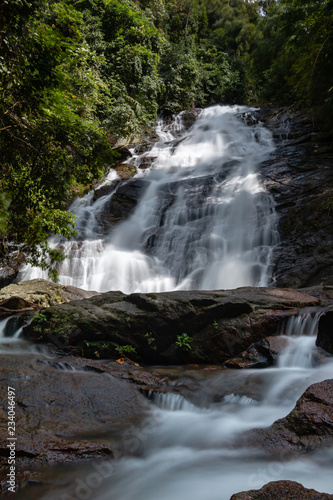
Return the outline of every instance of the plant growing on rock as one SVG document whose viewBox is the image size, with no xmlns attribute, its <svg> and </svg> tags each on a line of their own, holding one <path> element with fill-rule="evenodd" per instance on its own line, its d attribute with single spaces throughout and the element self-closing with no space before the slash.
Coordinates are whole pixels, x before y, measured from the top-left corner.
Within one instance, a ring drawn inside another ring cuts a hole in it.
<svg viewBox="0 0 333 500">
<path fill-rule="evenodd" d="M 177 339 L 176 344 L 177 348 L 179 348 L 185 350 L 191 350 L 192 348 L 191 344 L 193 341 L 193 340 L 187 333 L 183 333 L 178 335 L 177 334 Z"/>
<path fill-rule="evenodd" d="M 38 313 L 33 317 L 33 323 L 35 331 L 40 332 L 41 332 L 47 320 L 46 315 L 42 312 Z"/>
</svg>

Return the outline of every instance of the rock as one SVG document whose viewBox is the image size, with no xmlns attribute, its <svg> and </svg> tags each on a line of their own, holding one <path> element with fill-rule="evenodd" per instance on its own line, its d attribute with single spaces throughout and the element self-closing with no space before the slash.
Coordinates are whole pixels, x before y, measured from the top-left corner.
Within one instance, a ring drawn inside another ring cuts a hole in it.
<svg viewBox="0 0 333 500">
<path fill-rule="evenodd" d="M 123 163 L 121 164 L 116 166 L 115 169 L 121 179 L 126 180 L 130 179 L 131 178 L 136 174 L 137 170 L 135 165 L 127 163 Z"/>
<path fill-rule="evenodd" d="M 39 306 L 46 307 L 73 300 L 79 300 L 85 298 L 89 298 L 98 295 L 98 292 L 88 291 L 71 286 L 66 286 L 58 284 L 42 279 L 32 279 L 34 280 L 22 281 L 17 284 L 12 284 L 0 290 L 0 307 L 10 309 L 11 315 L 15 310 L 23 312 L 21 309 Z"/>
<path fill-rule="evenodd" d="M 103 196 L 107 196 L 111 194 L 117 186 L 118 185 L 119 185 L 121 181 L 120 180 L 116 180 L 108 184 L 106 184 L 102 186 L 96 188 L 94 191 L 93 203 Z"/>
<path fill-rule="evenodd" d="M 143 156 L 142 158 L 141 156 L 139 167 L 141 169 L 146 169 L 151 167 L 153 163 L 156 159 L 158 157 L 148 156 Z"/>
<path fill-rule="evenodd" d="M 333 310 L 329 310 L 321 316 L 318 326 L 318 333 L 316 341 L 316 346 L 320 347 L 330 354 L 333 354 Z"/>
<path fill-rule="evenodd" d="M 39 464 L 86 460 L 93 458 L 112 458 L 119 449 L 122 433 L 129 430 L 139 424 L 148 409 L 146 400 L 133 385 L 115 377 L 110 369 L 101 367 L 99 371 L 90 366 L 88 360 L 59 360 L 32 353 L 28 355 L 0 355 L 0 389 L 3 395 L 8 393 L 8 386 L 15 389 L 15 416 L 18 438 L 16 444 L 17 465 L 20 469 Z M 0 404 L 0 465 L 6 466 L 8 457 L 7 400 L 3 397 Z"/>
<path fill-rule="evenodd" d="M 248 349 L 235 358 L 233 358 L 225 362 L 225 366 L 229 368 L 261 368 L 271 366 L 275 364 L 280 354 L 288 345 L 288 340 L 286 337 L 277 336 L 273 337 L 268 337 L 251 345 Z"/>
<path fill-rule="evenodd" d="M 49 342 L 74 354 L 96 357 L 111 358 L 127 355 L 133 360 L 149 364 L 208 363 L 221 363 L 245 350 L 249 345 L 268 336 L 276 335 L 278 325 L 282 319 L 295 312 L 295 308 L 319 304 L 319 299 L 309 295 L 292 290 L 254 288 L 246 287 L 240 289 L 224 291 L 182 291 L 145 294 L 141 293 L 126 295 L 120 292 L 108 292 L 79 302 L 75 301 L 50 308 L 43 312 L 44 318 L 32 322 L 25 330 L 25 336 L 38 342 Z M 183 341 L 184 333 L 189 340 Z"/>
<path fill-rule="evenodd" d="M 318 492 L 312 489 L 308 489 L 304 487 L 299 483 L 292 481 L 275 481 L 267 484 L 259 490 L 251 490 L 246 492 L 242 492 L 232 495 L 231 500 L 278 500 L 276 499 L 285 500 L 289 499 L 296 500 L 333 500 L 333 495 Z"/>
<path fill-rule="evenodd" d="M 194 123 L 198 117 L 202 110 L 201 108 L 192 108 L 192 109 L 181 112 L 181 116 L 182 124 L 186 127 L 184 128 L 189 129 Z"/>
<path fill-rule="evenodd" d="M 265 187 L 274 197 L 279 218 L 279 230 L 281 241 L 274 252 L 276 286 L 299 288 L 333 283 L 333 231 L 332 208 L 333 186 L 333 150 L 331 138 L 320 133 L 309 117 L 300 112 L 294 114 L 287 109 L 281 110 L 262 108 L 259 113 L 260 119 L 272 132 L 275 139 L 276 149 L 269 160 L 260 165 L 260 174 Z"/>
<path fill-rule="evenodd" d="M 140 155 L 145 153 L 151 150 L 153 144 L 150 142 L 142 142 L 135 147 L 134 152 L 135 154 Z"/>
<path fill-rule="evenodd" d="M 306 453 L 321 447 L 333 445 L 333 380 L 326 380 L 310 386 L 298 400 L 294 409 L 285 417 L 276 421 L 273 425 L 268 428 L 254 430 L 244 436 L 245 441 L 248 445 L 262 448 L 271 454 L 286 457 L 290 456 L 296 453 Z"/>
<path fill-rule="evenodd" d="M 22 245 L 9 244 L 5 247 L 0 244 L 0 289 L 4 287 L 9 285 L 17 276 L 20 268 L 25 259 L 25 255 L 22 249 Z"/>
<path fill-rule="evenodd" d="M 148 182 L 142 179 L 134 179 L 121 185 L 113 195 L 111 200 L 104 205 L 103 209 L 99 215 L 99 223 L 104 229 L 104 231 L 109 231 L 111 227 L 125 220 L 132 213 L 148 184 Z"/>
<path fill-rule="evenodd" d="M 21 313 L 41 309 L 43 306 L 29 302 L 24 299 L 20 297 L 12 296 L 10 298 L 0 302 L 0 317 L 11 315 L 18 313 Z"/>
</svg>

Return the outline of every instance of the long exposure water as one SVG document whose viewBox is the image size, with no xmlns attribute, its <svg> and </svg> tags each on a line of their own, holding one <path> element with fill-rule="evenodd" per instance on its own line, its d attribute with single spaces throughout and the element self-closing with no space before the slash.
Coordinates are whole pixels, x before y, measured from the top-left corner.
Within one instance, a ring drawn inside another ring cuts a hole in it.
<svg viewBox="0 0 333 500">
<path fill-rule="evenodd" d="M 126 293 L 188 289 L 229 289 L 247 285 L 264 286 L 271 282 L 271 259 L 274 246 L 278 243 L 277 220 L 273 199 L 264 190 L 259 181 L 257 172 L 258 166 L 274 149 L 271 133 L 260 124 L 248 125 L 250 109 L 245 107 L 216 106 L 202 111 L 192 128 L 187 133 L 182 126 L 180 114 L 170 126 L 159 122 L 156 129 L 159 140 L 145 156 L 152 158 L 152 166 L 145 171 L 138 169 L 137 177 L 145 180 L 146 187 L 136 208 L 129 218 L 114 228 L 106 236 L 101 234 L 97 220 L 114 193 L 102 197 L 93 204 L 93 193 L 75 201 L 71 209 L 77 216 L 78 241 L 60 242 L 69 256 L 59 269 L 60 283 L 99 291 L 120 290 Z M 20 275 L 21 280 L 47 276 L 39 270 L 27 266 Z M 138 165 L 142 162 L 142 155 L 135 155 L 127 162 Z M 60 239 L 54 238 L 51 244 L 58 245 Z M 109 179 L 113 179 L 115 175 L 112 170 Z"/>
<path fill-rule="evenodd" d="M 268 456 L 259 448 L 249 448 L 243 437 L 245 432 L 253 429 L 267 427 L 290 412 L 305 389 L 313 383 L 333 378 L 333 357 L 320 358 L 315 342 L 318 322 L 321 312 L 316 313 L 305 311 L 298 316 L 292 317 L 280 333 L 289 341 L 281 355 L 276 366 L 264 369 L 229 370 L 225 369 L 208 372 L 201 380 L 197 396 L 198 405 L 186 399 L 179 393 L 156 393 L 151 400 L 151 414 L 144 427 L 139 433 L 132 431 L 128 434 L 126 455 L 117 462 L 104 463 L 105 474 L 100 475 L 96 485 L 96 470 L 88 465 L 73 472 L 63 471 L 66 487 L 56 486 L 38 495 L 24 492 L 24 500 L 69 500 L 87 498 L 98 500 L 169 500 L 173 498 L 181 500 L 229 500 L 232 494 L 242 490 L 258 489 L 268 482 L 283 479 L 298 481 L 306 487 L 333 494 L 332 468 L 333 464 L 333 448 L 325 449 L 292 458 L 286 458 L 284 454 Z M 222 395 L 220 403 L 207 402 L 205 395 L 211 392 Z M 184 369 L 184 378 L 193 377 L 199 381 L 203 373 Z M 298 347 L 295 353 L 295 342 Z M 183 382 L 180 376 L 179 385 Z"/>
</svg>

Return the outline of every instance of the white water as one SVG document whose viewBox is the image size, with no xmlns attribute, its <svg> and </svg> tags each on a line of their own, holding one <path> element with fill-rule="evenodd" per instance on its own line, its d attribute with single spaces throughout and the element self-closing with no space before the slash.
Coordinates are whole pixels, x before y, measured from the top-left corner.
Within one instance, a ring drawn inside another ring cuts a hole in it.
<svg viewBox="0 0 333 500">
<path fill-rule="evenodd" d="M 120 290 L 126 293 L 186 289 L 228 289 L 246 285 L 265 286 L 271 282 L 271 259 L 273 248 L 278 243 L 277 222 L 273 199 L 262 189 L 257 174 L 258 164 L 267 158 L 274 148 L 270 132 L 260 125 L 248 126 L 240 115 L 250 112 L 249 108 L 216 106 L 203 111 L 189 132 L 183 131 L 180 114 L 170 127 L 159 122 L 156 130 L 160 139 L 149 153 L 142 155 L 154 158 L 151 168 L 144 171 L 138 168 L 137 178 L 143 177 L 148 184 L 134 213 L 105 237 L 101 236 L 97 221 L 113 194 L 101 198 L 92 205 L 93 193 L 75 202 L 70 209 L 77 215 L 78 242 L 61 242 L 69 256 L 59 269 L 61 283 L 99 291 Z M 19 279 L 46 277 L 40 270 L 26 266 Z M 141 157 L 135 154 L 128 162 L 140 165 Z M 59 239 L 52 239 L 52 245 L 59 245 Z"/>
<path fill-rule="evenodd" d="M 298 399 L 308 386 L 315 382 L 333 378 L 333 356 L 308 366 L 308 355 L 317 349 L 314 344 L 320 313 L 301 312 L 300 316 L 291 318 L 284 329 L 291 341 L 296 340 L 300 349 L 298 357 L 290 357 L 288 363 L 282 361 L 290 349 L 289 345 L 281 355 L 278 365 L 272 368 L 251 370 L 224 370 L 208 372 L 200 381 L 200 372 L 190 371 L 184 373 L 184 380 L 197 376 L 196 385 L 204 393 L 222 393 L 221 403 L 204 403 L 204 407 L 198 407 L 179 394 L 150 394 L 152 411 L 151 417 L 139 434 L 134 431 L 128 432 L 127 447 L 136 456 L 122 458 L 118 463 L 111 461 L 112 475 L 102 480 L 99 487 L 87 487 L 90 472 L 94 473 L 96 469 L 86 466 L 82 475 L 76 470 L 71 483 L 73 489 L 54 489 L 37 497 L 43 500 L 64 500 L 80 498 L 87 489 L 95 500 L 225 500 L 229 500 L 232 494 L 241 491 L 260 488 L 266 483 L 283 479 L 297 481 L 306 487 L 333 494 L 333 448 L 286 460 L 283 454 L 273 457 L 266 456 L 257 448 L 250 449 L 243 437 L 243 433 L 252 429 L 267 427 L 290 412 Z M 78 484 L 85 485 L 85 489 L 74 489 Z M 226 388 L 232 386 L 229 394 L 225 394 Z M 184 383 L 180 378 L 179 387 Z"/>
<path fill-rule="evenodd" d="M 95 498 L 99 500 L 133 500 L 169 500 L 173 498 L 184 500 L 228 500 L 232 494 L 239 491 L 259 488 L 268 482 L 283 479 L 298 481 L 307 487 L 333 494 L 332 468 L 333 464 L 333 449 L 320 451 L 307 456 L 285 461 L 282 456 L 269 459 L 258 450 L 242 446 L 242 432 L 251 429 L 270 426 L 273 422 L 289 413 L 304 390 L 313 383 L 333 377 L 333 359 L 329 358 L 322 364 L 308 363 L 309 355 L 316 349 L 315 341 L 320 313 L 312 315 L 306 312 L 290 319 L 287 328 L 291 343 L 297 339 L 298 356 L 290 356 L 291 346 L 282 353 L 277 367 L 257 370 L 232 371 L 226 370 L 207 379 L 206 384 L 223 391 L 230 380 L 238 380 L 240 392 L 257 386 L 257 400 L 243 395 L 232 394 L 223 398 L 221 403 L 213 404 L 208 408 L 198 408 L 178 395 L 160 395 L 155 400 L 155 408 L 150 428 L 139 436 L 137 450 L 142 454 L 141 458 L 124 458 L 116 469 L 112 479 Z M 236 448 L 230 447 L 233 442 L 239 443 Z M 304 322 L 308 327 L 304 336 Z"/>
</svg>

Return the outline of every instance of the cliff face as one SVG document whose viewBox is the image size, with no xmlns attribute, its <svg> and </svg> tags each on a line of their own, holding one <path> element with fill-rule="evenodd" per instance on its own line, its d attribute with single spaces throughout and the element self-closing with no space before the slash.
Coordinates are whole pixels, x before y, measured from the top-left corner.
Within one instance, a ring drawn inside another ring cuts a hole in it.
<svg viewBox="0 0 333 500">
<path fill-rule="evenodd" d="M 274 266 L 275 286 L 302 287 L 324 284 L 329 285 L 333 283 L 333 146 L 331 137 L 316 128 L 310 119 L 304 115 L 281 110 L 274 113 L 272 109 L 264 108 L 258 113 L 261 121 L 272 131 L 277 148 L 269 160 L 262 164 L 260 171 L 265 187 L 274 197 L 279 218 L 280 245 L 276 249 L 274 257 Z"/>
</svg>

